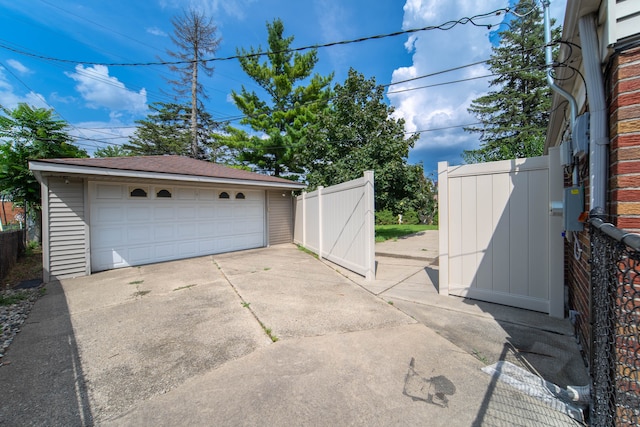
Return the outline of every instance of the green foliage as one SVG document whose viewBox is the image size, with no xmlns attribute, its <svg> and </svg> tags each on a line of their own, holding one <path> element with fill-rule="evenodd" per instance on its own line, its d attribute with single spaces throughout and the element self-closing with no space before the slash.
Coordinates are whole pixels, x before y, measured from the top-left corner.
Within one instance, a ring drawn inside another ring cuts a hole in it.
<svg viewBox="0 0 640 427">
<path fill-rule="evenodd" d="M 393 239 L 427 230 L 437 230 L 437 227 L 433 225 L 410 225 L 404 224 L 400 225 L 396 224 L 394 225 L 377 225 L 375 228 L 375 241 L 380 242 Z"/>
<path fill-rule="evenodd" d="M 284 37 L 284 26 L 281 19 L 277 19 L 267 25 L 269 49 L 265 61 L 260 63 L 263 51 L 260 47 L 238 50 L 240 64 L 245 73 L 261 87 L 266 95 L 265 99 L 254 91 L 249 91 L 243 86 L 240 92 L 233 91 L 232 96 L 235 104 L 244 116 L 240 123 L 250 127 L 254 134 L 230 126 L 226 126 L 224 135 L 214 136 L 220 145 L 227 145 L 237 150 L 237 160 L 241 163 L 273 175 L 296 179 L 296 175 L 304 172 L 300 156 L 303 143 L 302 138 L 306 129 L 315 121 L 316 114 L 325 106 L 330 94 L 328 89 L 332 76 L 323 77 L 312 72 L 317 62 L 317 50 L 311 50 L 305 53 L 294 53 L 289 50 L 294 37 Z"/>
<path fill-rule="evenodd" d="M 98 157 L 102 158 L 107 157 L 125 157 L 134 155 L 130 151 L 121 146 L 109 145 L 108 146 L 95 150 L 94 157 L 98 158 Z"/>
<path fill-rule="evenodd" d="M 375 84 L 375 79 L 367 79 L 352 68 L 344 84 L 335 84 L 334 95 L 328 108 L 318 113 L 316 125 L 309 127 L 305 136 L 306 146 L 304 157 L 307 170 L 306 175 L 310 191 L 320 185 L 327 186 L 358 178 L 367 170 L 373 170 L 375 182 L 375 203 L 377 211 L 390 210 L 394 214 L 404 213 L 408 209 L 419 211 L 427 210 L 429 203 L 433 198 L 429 193 L 433 187 L 424 176 L 422 165 L 407 165 L 408 152 L 417 139 L 417 134 L 405 139 L 404 120 L 392 118 L 393 108 L 383 103 L 384 87 Z"/>
<path fill-rule="evenodd" d="M 500 33 L 501 37 L 499 46 L 495 47 L 488 63 L 492 73 L 497 75 L 489 84 L 496 89 L 485 95 L 473 100 L 469 110 L 482 124 L 464 130 L 480 134 L 481 148 L 464 151 L 462 157 L 468 163 L 474 163 L 537 156 L 542 154 L 551 104 L 551 93 L 546 81 L 545 68 L 544 29 L 540 9 L 536 7 L 532 0 L 520 0 L 515 8 L 515 12 L 524 16 L 514 18 L 509 24 L 508 29 Z M 555 38 L 560 36 L 560 29 L 554 29 Z"/>
<path fill-rule="evenodd" d="M 28 167 L 28 160 L 50 158 L 87 157 L 87 153 L 71 143 L 71 137 L 66 133 L 67 123 L 54 117 L 53 111 L 41 108 L 34 108 L 22 102 L 13 111 L 1 106 L 0 130 L 0 190 L 19 206 L 29 205 L 39 207 L 41 199 L 40 185 Z"/>
<path fill-rule="evenodd" d="M 188 105 L 182 104 L 157 102 L 149 106 L 151 112 L 145 119 L 137 120 L 138 127 L 129 143 L 123 145 L 122 149 L 129 152 L 133 155 L 162 155 L 166 154 L 187 156 L 191 154 L 190 114 Z M 199 140 L 208 145 L 212 144 L 211 133 L 219 126 L 206 111 L 199 111 L 198 126 Z M 207 150 L 207 146 L 201 146 L 198 152 L 198 158 L 217 160 L 221 153 L 216 150 Z"/>
<path fill-rule="evenodd" d="M 394 215 L 390 210 L 386 209 L 385 210 L 377 211 L 375 213 L 375 225 L 385 225 L 396 224 L 398 223 L 398 219 L 397 215 Z"/>
<path fill-rule="evenodd" d="M 420 224 L 420 219 L 416 211 L 411 209 L 405 212 L 402 217 L 402 223 L 404 224 L 411 225 L 415 225 Z"/>
</svg>

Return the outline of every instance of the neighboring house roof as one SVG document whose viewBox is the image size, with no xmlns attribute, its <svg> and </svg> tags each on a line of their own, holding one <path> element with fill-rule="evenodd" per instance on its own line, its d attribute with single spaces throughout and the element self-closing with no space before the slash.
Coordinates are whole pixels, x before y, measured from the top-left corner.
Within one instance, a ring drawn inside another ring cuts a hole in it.
<svg viewBox="0 0 640 427">
<path fill-rule="evenodd" d="M 305 184 L 285 179 L 232 168 L 211 162 L 173 155 L 161 155 L 159 156 L 147 156 L 87 158 L 41 159 L 28 162 L 30 169 L 35 172 L 39 180 L 42 173 L 62 175 L 61 174 L 93 175 L 174 180 L 232 184 L 254 185 L 270 187 L 300 189 L 305 188 Z"/>
</svg>

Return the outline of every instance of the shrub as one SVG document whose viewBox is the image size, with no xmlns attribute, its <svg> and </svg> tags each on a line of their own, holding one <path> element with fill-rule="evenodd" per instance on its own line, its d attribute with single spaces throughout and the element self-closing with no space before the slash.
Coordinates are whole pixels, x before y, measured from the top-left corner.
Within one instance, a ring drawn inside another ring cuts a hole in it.
<svg viewBox="0 0 640 427">
<path fill-rule="evenodd" d="M 415 225 L 420 224 L 420 220 L 416 211 L 412 210 L 408 210 L 403 214 L 402 221 L 403 224 L 411 225 Z"/>
<path fill-rule="evenodd" d="M 375 211 L 375 223 L 378 225 L 390 225 L 398 223 L 397 216 L 393 214 L 390 210 L 384 210 L 380 211 Z"/>
</svg>

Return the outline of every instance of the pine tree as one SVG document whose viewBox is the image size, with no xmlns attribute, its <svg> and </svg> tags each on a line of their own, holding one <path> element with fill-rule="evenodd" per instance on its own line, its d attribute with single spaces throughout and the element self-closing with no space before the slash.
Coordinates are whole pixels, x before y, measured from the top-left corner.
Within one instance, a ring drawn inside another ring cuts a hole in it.
<svg viewBox="0 0 640 427">
<path fill-rule="evenodd" d="M 214 68 L 203 60 L 213 55 L 218 49 L 221 39 L 217 37 L 217 29 L 211 18 L 207 18 L 204 14 L 193 9 L 189 9 L 180 16 L 173 19 L 174 33 L 171 37 L 172 42 L 178 47 L 177 51 L 167 50 L 168 54 L 179 61 L 189 62 L 179 65 L 173 65 L 169 68 L 178 74 L 178 79 L 168 81 L 174 88 L 178 98 L 185 95 L 190 94 L 190 145 L 188 153 L 193 158 L 203 158 L 203 142 L 200 137 L 201 133 L 198 129 L 200 124 L 198 120 L 203 111 L 202 100 L 207 98 L 207 94 L 200 80 L 199 71 L 203 71 L 208 76 L 212 75 Z"/>
<path fill-rule="evenodd" d="M 468 111 L 476 116 L 482 125 L 464 128 L 466 131 L 480 134 L 481 147 L 477 149 L 464 151 L 462 157 L 468 163 L 473 163 L 542 155 L 551 103 L 551 93 L 546 81 L 545 63 L 544 30 L 541 11 L 532 0 L 520 0 L 515 9 L 516 17 L 508 23 L 510 28 L 500 33 L 500 44 L 495 47 L 488 63 L 491 72 L 497 76 L 490 82 L 490 86 L 495 89 L 473 101 Z M 558 36 L 561 30 L 557 29 L 553 32 Z"/>
<path fill-rule="evenodd" d="M 317 62 L 317 51 L 313 50 L 303 54 L 289 51 L 294 36 L 284 37 L 284 25 L 280 19 L 275 19 L 272 24 L 267 24 L 269 49 L 266 53 L 267 60 L 262 62 L 262 48 L 239 49 L 240 63 L 243 71 L 259 85 L 266 94 L 266 99 L 261 98 L 256 92 L 247 90 L 243 85 L 240 93 L 233 91 L 232 96 L 237 107 L 245 117 L 239 123 L 247 125 L 259 135 L 251 135 L 245 130 L 227 126 L 224 135 L 215 136 L 220 145 L 227 145 L 238 150 L 237 161 L 246 166 L 277 176 L 284 176 L 295 179 L 303 170 L 300 157 L 303 149 L 301 143 L 306 128 L 312 123 L 316 113 L 324 107 L 329 96 L 329 85 L 333 76 L 323 77 L 312 72 Z M 306 85 L 301 84 L 305 80 Z"/>
<path fill-rule="evenodd" d="M 138 127 L 128 143 L 121 147 L 133 155 L 162 155 L 167 154 L 188 156 L 192 154 L 192 143 L 190 106 L 186 104 L 156 102 L 149 106 L 151 112 L 145 119 L 137 120 Z M 197 124 L 197 140 L 201 142 L 198 148 L 199 158 L 206 158 L 215 161 L 218 153 L 213 150 L 207 150 L 207 146 L 211 145 L 211 135 L 218 125 L 207 112 L 198 109 Z"/>
</svg>

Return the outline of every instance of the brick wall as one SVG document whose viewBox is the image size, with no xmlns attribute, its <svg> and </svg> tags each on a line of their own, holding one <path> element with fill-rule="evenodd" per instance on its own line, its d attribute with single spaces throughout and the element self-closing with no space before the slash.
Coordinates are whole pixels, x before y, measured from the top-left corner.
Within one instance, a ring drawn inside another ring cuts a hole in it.
<svg viewBox="0 0 640 427">
<path fill-rule="evenodd" d="M 609 106 L 610 122 L 610 168 L 609 193 L 611 222 L 619 228 L 640 233 L 640 47 L 621 52 L 614 57 L 609 75 L 609 87 L 610 101 Z"/>
</svg>

